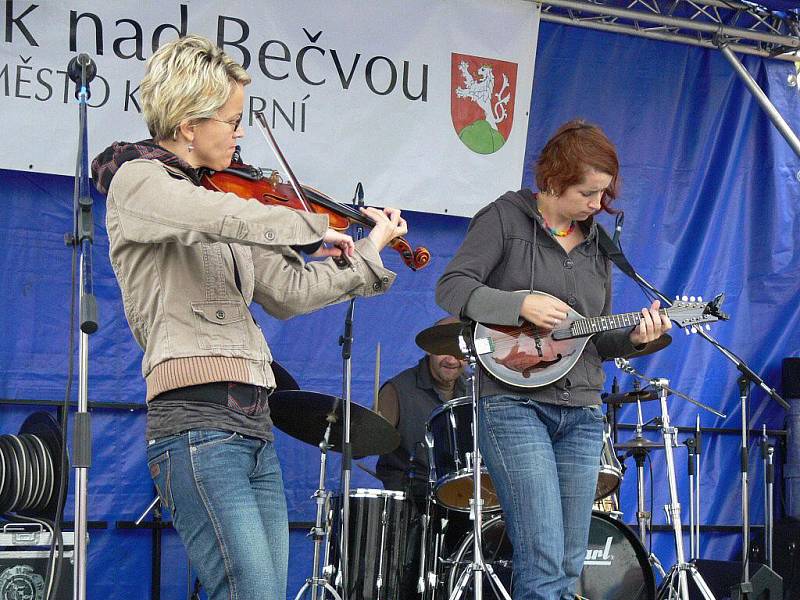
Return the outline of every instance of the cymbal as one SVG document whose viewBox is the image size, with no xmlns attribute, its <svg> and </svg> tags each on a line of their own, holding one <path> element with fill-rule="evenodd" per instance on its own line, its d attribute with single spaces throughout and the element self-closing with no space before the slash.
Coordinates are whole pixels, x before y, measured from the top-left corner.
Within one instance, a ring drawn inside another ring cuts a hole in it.
<svg viewBox="0 0 800 600">
<path fill-rule="evenodd" d="M 626 358 L 633 358 L 650 354 L 657 352 L 665 348 L 671 344 L 672 338 L 670 335 L 665 333 L 655 340 L 646 344 L 645 348 L 630 355 Z"/>
<path fill-rule="evenodd" d="M 333 421 L 329 441 L 332 450 L 342 452 L 344 425 L 343 407 L 344 401 L 334 396 L 303 390 L 285 390 L 275 392 L 269 396 L 270 413 L 275 426 L 292 437 L 315 446 L 322 442 L 331 412 Z M 356 403 L 351 403 L 351 441 L 352 453 L 355 458 L 389 453 L 400 445 L 400 434 L 391 424 L 378 414 Z"/>
<path fill-rule="evenodd" d="M 611 394 L 606 395 L 602 398 L 602 402 L 606 404 L 617 404 L 632 403 L 638 401 L 647 401 L 657 399 L 659 394 L 654 390 L 634 390 L 634 391 Z"/>
<path fill-rule="evenodd" d="M 449 355 L 460 359 L 464 358 L 463 354 L 459 346 L 459 336 L 465 327 L 463 323 L 444 323 L 446 324 L 435 325 L 420 332 L 415 338 L 415 343 L 422 349 L 431 354 L 442 355 Z"/>
<path fill-rule="evenodd" d="M 646 449 L 646 450 L 664 447 L 661 443 L 655 442 L 645 438 L 638 438 L 634 437 L 624 442 L 618 443 L 614 445 L 615 450 L 629 450 Z"/>
<path fill-rule="evenodd" d="M 299 386 L 297 382 L 288 371 L 277 362 L 274 359 L 270 365 L 276 381 L 276 386 L 275 391 L 294 390 L 298 390 Z"/>
</svg>

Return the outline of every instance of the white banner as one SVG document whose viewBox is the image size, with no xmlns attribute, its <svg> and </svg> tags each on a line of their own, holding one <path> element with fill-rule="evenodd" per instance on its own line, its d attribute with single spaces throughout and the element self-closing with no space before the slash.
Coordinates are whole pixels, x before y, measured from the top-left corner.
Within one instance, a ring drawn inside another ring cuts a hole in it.
<svg viewBox="0 0 800 600">
<path fill-rule="evenodd" d="M 539 16 L 538 4 L 523 0 L 273 0 L 269 1 L 89 0 L 5 0 L 0 58 L 0 110 L 3 133 L 0 168 L 71 175 L 75 172 L 78 114 L 74 85 L 65 74 L 69 59 L 83 51 L 96 60 L 98 75 L 92 84 L 88 115 L 90 159 L 115 140 L 135 141 L 149 137 L 140 114 L 139 86 L 146 60 L 158 45 L 188 32 L 208 36 L 246 68 L 254 81 L 246 88 L 243 160 L 258 167 L 277 168 L 277 163 L 254 123 L 253 112 L 263 110 L 291 167 L 301 181 L 345 203 L 352 198 L 356 182 L 363 182 L 367 203 L 467 216 L 506 190 L 519 188 L 522 176 Z"/>
</svg>

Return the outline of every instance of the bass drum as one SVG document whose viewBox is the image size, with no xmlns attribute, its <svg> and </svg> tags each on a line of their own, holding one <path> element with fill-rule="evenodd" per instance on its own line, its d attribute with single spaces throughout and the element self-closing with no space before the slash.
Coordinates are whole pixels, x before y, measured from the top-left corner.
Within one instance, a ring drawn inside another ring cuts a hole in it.
<svg viewBox="0 0 800 600">
<path fill-rule="evenodd" d="M 646 550 L 630 528 L 606 514 L 593 511 L 589 537 L 589 544 L 583 570 L 576 589 L 576 599 L 597 600 L 655 600 L 655 581 Z M 482 529 L 484 559 L 493 569 L 511 596 L 513 588 L 512 565 L 512 547 L 501 516 L 496 516 L 484 522 Z M 448 594 L 451 594 L 466 565 L 472 560 L 473 533 L 469 533 L 458 548 L 447 576 Z M 487 578 L 484 574 L 483 590 L 485 599 L 498 600 Z M 472 586 L 470 582 L 467 586 L 469 592 L 465 597 L 470 597 Z"/>
</svg>

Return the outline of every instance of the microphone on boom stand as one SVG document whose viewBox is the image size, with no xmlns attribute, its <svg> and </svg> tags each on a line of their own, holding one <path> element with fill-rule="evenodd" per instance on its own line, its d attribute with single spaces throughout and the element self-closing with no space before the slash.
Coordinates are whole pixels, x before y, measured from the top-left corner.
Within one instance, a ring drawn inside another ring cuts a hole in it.
<svg viewBox="0 0 800 600">
<path fill-rule="evenodd" d="M 72 58 L 68 64 L 67 71 L 68 76 L 76 85 L 75 98 L 79 100 L 79 95 L 81 88 L 85 88 L 87 100 L 91 96 L 88 84 L 97 76 L 97 67 L 93 60 L 86 53 L 82 53 L 77 56 Z"/>
</svg>

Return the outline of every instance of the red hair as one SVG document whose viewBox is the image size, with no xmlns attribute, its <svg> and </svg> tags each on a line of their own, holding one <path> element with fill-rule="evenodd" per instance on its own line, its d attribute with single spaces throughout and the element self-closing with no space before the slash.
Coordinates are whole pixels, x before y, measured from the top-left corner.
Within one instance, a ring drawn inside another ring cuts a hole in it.
<svg viewBox="0 0 800 600">
<path fill-rule="evenodd" d="M 615 212 L 609 206 L 611 201 L 618 196 L 619 184 L 619 161 L 614 145 L 600 128 L 581 119 L 574 119 L 561 126 L 545 145 L 535 165 L 535 176 L 537 187 L 541 191 L 558 195 L 571 186 L 580 184 L 589 170 L 593 170 L 610 175 L 612 179 L 601 200 L 601 208 L 607 212 Z"/>
</svg>

